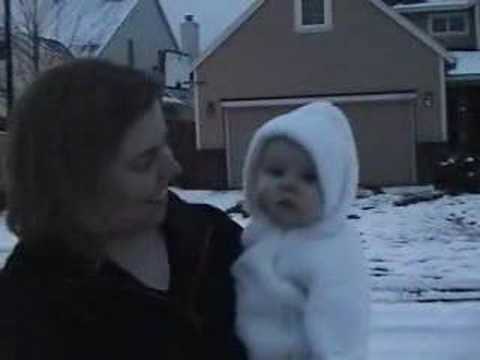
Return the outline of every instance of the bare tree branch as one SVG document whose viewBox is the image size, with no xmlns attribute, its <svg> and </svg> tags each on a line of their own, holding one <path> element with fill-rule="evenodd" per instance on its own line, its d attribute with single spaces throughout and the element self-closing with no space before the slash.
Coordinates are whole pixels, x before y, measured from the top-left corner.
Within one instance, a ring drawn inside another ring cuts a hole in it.
<svg viewBox="0 0 480 360">
<path fill-rule="evenodd" d="M 66 60 L 70 55 L 80 24 L 80 14 L 75 19 L 75 23 L 68 44 L 63 44 L 58 41 L 63 30 L 60 25 L 64 10 L 69 1 L 85 1 L 83 0 L 64 0 L 56 3 L 51 0 L 12 0 L 15 16 L 12 21 L 12 50 L 14 73 L 14 86 L 17 94 L 38 76 L 38 73 Z M 0 108 L 4 107 L 6 95 L 5 89 L 6 79 L 0 70 Z"/>
</svg>

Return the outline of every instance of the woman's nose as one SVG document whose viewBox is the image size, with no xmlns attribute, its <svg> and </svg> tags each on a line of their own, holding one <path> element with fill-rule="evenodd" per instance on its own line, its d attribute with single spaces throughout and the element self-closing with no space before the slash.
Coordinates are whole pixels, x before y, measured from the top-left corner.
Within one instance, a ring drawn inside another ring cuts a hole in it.
<svg viewBox="0 0 480 360">
<path fill-rule="evenodd" d="M 165 157 L 164 168 L 159 170 L 171 180 L 181 174 L 182 170 L 182 168 L 180 164 L 175 157 L 171 149 L 169 148 L 165 150 Z"/>
</svg>

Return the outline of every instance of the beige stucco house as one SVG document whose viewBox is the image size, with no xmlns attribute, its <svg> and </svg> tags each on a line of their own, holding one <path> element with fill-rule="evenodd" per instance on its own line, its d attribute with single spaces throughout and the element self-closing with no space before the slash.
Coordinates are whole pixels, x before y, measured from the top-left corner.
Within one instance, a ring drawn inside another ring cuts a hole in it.
<svg viewBox="0 0 480 360">
<path fill-rule="evenodd" d="M 226 185 L 238 188 L 241 184 L 241 169 L 247 145 L 256 128 L 273 116 L 315 100 L 329 100 L 339 105 L 349 116 L 357 143 L 361 168 L 360 180 L 363 185 L 383 185 L 414 184 L 421 181 L 418 166 L 419 150 L 424 143 L 440 143 L 448 141 L 445 71 L 455 63 L 455 59 L 439 42 L 380 0 L 257 0 L 211 45 L 197 61 L 194 68 L 195 87 L 194 92 L 198 149 L 224 149 L 226 156 Z"/>
</svg>

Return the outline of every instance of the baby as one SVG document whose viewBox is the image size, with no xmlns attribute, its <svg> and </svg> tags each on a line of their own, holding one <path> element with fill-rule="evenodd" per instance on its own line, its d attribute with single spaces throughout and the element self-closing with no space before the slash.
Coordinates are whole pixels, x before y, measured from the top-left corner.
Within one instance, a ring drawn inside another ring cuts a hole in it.
<svg viewBox="0 0 480 360">
<path fill-rule="evenodd" d="M 257 131 L 249 147 L 244 169 L 246 205 L 251 215 L 251 221 L 244 231 L 243 238 L 244 251 L 232 268 L 236 282 L 237 302 L 236 328 L 239 336 L 247 347 L 250 360 L 279 360 L 286 359 L 319 360 L 367 360 L 369 323 L 369 283 L 359 237 L 345 218 L 357 191 L 358 165 L 355 144 L 347 118 L 338 108 L 327 102 L 315 102 L 269 121 Z"/>
</svg>

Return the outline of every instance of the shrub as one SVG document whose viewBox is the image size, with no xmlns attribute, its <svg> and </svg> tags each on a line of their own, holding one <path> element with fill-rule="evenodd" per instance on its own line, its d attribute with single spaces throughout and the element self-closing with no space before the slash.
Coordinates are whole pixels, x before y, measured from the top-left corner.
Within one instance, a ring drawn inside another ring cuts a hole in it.
<svg viewBox="0 0 480 360">
<path fill-rule="evenodd" d="M 480 193 L 480 154 L 474 153 L 463 152 L 461 153 L 451 153 L 439 161 L 435 164 L 434 175 L 435 179 L 434 182 L 436 187 L 449 192 L 458 193 L 462 193 L 466 192 L 473 193 Z"/>
</svg>

